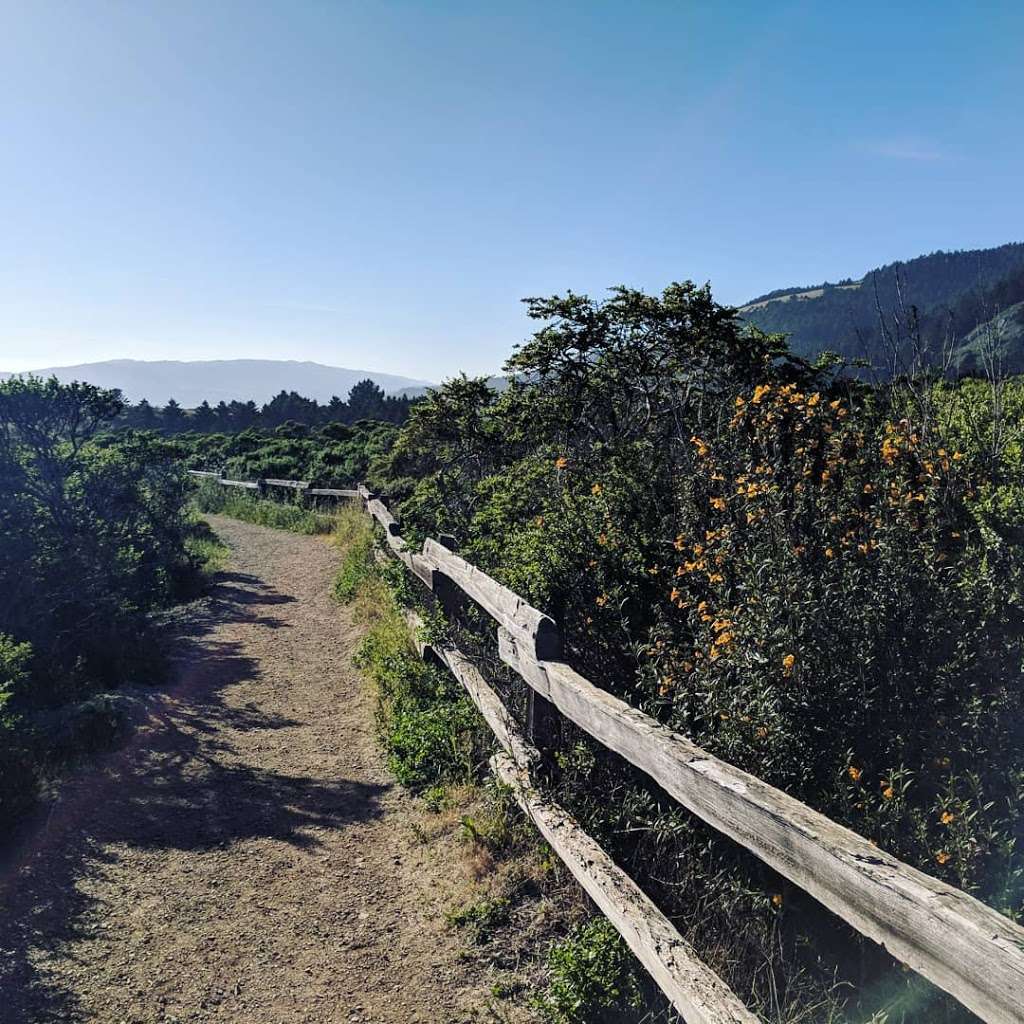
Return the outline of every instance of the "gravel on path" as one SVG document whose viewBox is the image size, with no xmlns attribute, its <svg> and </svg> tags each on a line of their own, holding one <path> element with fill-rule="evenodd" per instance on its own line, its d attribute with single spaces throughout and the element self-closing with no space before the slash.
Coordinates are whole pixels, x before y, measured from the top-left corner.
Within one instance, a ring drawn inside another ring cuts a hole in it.
<svg viewBox="0 0 1024 1024">
<path fill-rule="evenodd" d="M 55 804 L 0 875 L 0 1020 L 7 1022 L 312 1022 L 463 1022 L 485 1020 L 488 986 L 483 970 L 460 956 L 458 939 L 444 923 L 445 880 L 417 842 L 412 803 L 391 782 L 373 738 L 373 699 L 351 662 L 360 631 L 328 595 L 338 556 L 329 542 L 213 516 L 211 522 L 233 553 L 208 602 L 191 617 L 177 642 L 172 679 L 158 690 L 136 690 L 145 713 L 129 744 L 65 783 Z"/>
</svg>

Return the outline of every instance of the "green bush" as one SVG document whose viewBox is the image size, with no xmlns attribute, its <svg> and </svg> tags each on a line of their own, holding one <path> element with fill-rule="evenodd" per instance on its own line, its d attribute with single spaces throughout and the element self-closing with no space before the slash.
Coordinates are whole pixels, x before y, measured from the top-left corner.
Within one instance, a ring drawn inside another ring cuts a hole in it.
<svg viewBox="0 0 1024 1024">
<path fill-rule="evenodd" d="M 465 556 L 553 615 L 565 628 L 568 659 L 587 676 L 728 760 L 794 795 L 929 873 L 969 890 L 1011 917 L 1024 913 L 1020 840 L 1024 834 L 1024 713 L 1018 696 L 1022 661 L 1021 384 L 907 380 L 880 389 L 846 378 L 835 364 L 811 365 L 788 354 L 782 340 L 747 329 L 705 289 L 675 284 L 658 297 L 620 288 L 604 303 L 573 295 L 531 301 L 530 312 L 543 326 L 507 363 L 512 385 L 499 396 L 478 380 L 453 380 L 417 405 L 390 453 L 369 467 L 372 484 L 389 495 L 408 539 L 453 532 Z M 771 1020 L 786 1020 L 793 993 L 830 1000 L 838 980 L 852 983 L 846 1010 L 853 1020 L 877 1011 L 872 994 L 908 986 L 886 957 L 785 887 L 753 858 L 686 816 L 582 736 L 562 773 L 557 793 L 680 920 L 712 961 Z M 951 1000 L 920 996 L 931 1019 L 962 1020 Z"/>
<path fill-rule="evenodd" d="M 123 406 L 119 394 L 83 384 L 63 385 L 54 380 L 13 379 L 0 383 L 0 579 L 0 728 L 3 734 L 3 790 L 0 818 L 6 825 L 30 802 L 41 767 L 73 757 L 79 741 L 87 745 L 114 736 L 110 709 L 91 702 L 96 691 L 158 676 L 164 664 L 150 627 L 153 614 L 194 590 L 202 560 L 187 547 L 197 530 L 187 510 L 188 481 L 163 442 L 151 435 L 106 431 Z"/>
<path fill-rule="evenodd" d="M 318 487 L 350 487 L 364 479 L 369 463 L 388 452 L 397 432 L 397 427 L 390 423 L 361 420 L 350 427 L 334 422 L 310 431 L 305 428 L 295 432 L 282 427 L 275 431 L 248 429 L 236 434 L 191 433 L 178 435 L 167 442 L 188 469 L 220 471 L 230 479 L 251 480 L 266 478 L 308 480 Z"/>
<path fill-rule="evenodd" d="M 552 946 L 548 953 L 547 962 L 550 979 L 547 989 L 535 1001 L 534 1006 L 548 1024 L 596 1024 L 603 1021 L 616 1022 L 639 1019 L 640 992 L 637 964 L 613 926 L 605 918 L 597 918 L 573 930 L 568 937 Z"/>
</svg>

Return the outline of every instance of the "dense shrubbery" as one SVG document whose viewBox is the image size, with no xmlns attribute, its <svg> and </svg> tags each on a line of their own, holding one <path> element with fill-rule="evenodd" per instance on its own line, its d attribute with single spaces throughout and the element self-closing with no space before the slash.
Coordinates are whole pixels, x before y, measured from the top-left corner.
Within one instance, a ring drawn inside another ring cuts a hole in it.
<svg viewBox="0 0 1024 1024">
<path fill-rule="evenodd" d="M 298 423 L 285 423 L 272 432 L 249 429 L 237 434 L 182 434 L 168 442 L 188 469 L 219 471 L 232 479 L 253 480 L 263 477 L 308 480 L 320 487 L 347 487 L 364 478 L 370 461 L 381 456 L 389 450 L 397 433 L 397 427 L 386 422 L 361 421 L 351 427 L 335 422 L 312 430 Z"/>
<path fill-rule="evenodd" d="M 30 800 L 42 764 L 74 754 L 77 734 L 85 741 L 114 732 L 113 705 L 92 699 L 97 690 L 148 677 L 159 666 L 147 628 L 151 613 L 181 596 L 194 584 L 199 557 L 188 548 L 198 531 L 186 512 L 188 480 L 158 439 L 133 433 L 103 434 L 122 406 L 118 393 L 81 384 L 61 385 L 55 381 L 12 380 L 0 383 L 0 755 L 3 771 L 0 818 L 6 822 Z"/>
<path fill-rule="evenodd" d="M 1020 915 L 1024 723 L 1021 718 L 1021 385 L 903 383 L 876 390 L 790 356 L 779 339 L 743 329 L 704 289 L 675 285 L 658 298 L 623 289 L 602 304 L 577 296 L 531 301 L 530 312 L 545 325 L 508 363 L 516 382 L 500 397 L 476 380 L 454 380 L 416 407 L 390 455 L 375 461 L 370 481 L 394 500 L 407 537 L 453 532 L 462 553 L 563 622 L 571 660 L 586 674 L 730 761 L 783 788 L 912 863 L 973 892 L 1007 914 Z M 959 1019 L 957 1008 L 909 975 L 887 975 L 884 955 L 858 939 L 746 855 L 687 816 L 583 738 L 576 735 L 563 758 L 560 793 L 669 910 L 676 908 L 697 945 L 770 1020 L 793 1020 L 817 999 L 820 1019 L 843 1017 L 835 979 L 861 983 L 846 1007 L 850 1019 L 863 1019 L 883 1007 L 916 1020 Z"/>
<path fill-rule="evenodd" d="M 330 424 L 354 424 L 362 420 L 370 420 L 403 423 L 414 400 L 401 395 L 388 395 L 369 378 L 354 385 L 346 401 L 336 396 L 323 405 L 294 391 L 281 391 L 270 401 L 259 407 L 254 401 L 222 401 L 213 407 L 206 401 L 188 411 L 172 398 L 164 407 L 154 407 L 146 399 L 133 406 L 125 406 L 119 416 L 117 424 L 140 430 L 154 430 L 173 435 L 186 432 L 205 433 L 236 433 L 252 429 L 270 431 L 287 423 L 298 423 L 310 428 Z"/>
</svg>

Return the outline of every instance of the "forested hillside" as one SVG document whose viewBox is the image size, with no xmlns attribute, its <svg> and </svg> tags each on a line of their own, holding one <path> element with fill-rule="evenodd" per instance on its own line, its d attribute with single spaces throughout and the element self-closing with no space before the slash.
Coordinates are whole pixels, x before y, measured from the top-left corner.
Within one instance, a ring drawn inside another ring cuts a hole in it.
<svg viewBox="0 0 1024 1024">
<path fill-rule="evenodd" d="M 866 359 L 874 370 L 886 376 L 907 371 L 915 361 L 973 373 L 982 370 L 982 347 L 998 351 L 1007 370 L 1024 371 L 1024 348 L 1016 336 L 1001 334 L 994 318 L 1009 307 L 1024 300 L 1024 244 L 1016 243 L 993 249 L 937 253 L 876 268 L 859 279 L 795 289 L 781 289 L 756 298 L 740 309 L 744 319 L 766 331 L 785 333 L 794 352 L 812 358 L 829 349 L 848 359 Z M 965 340 L 975 331 L 971 344 Z"/>
</svg>

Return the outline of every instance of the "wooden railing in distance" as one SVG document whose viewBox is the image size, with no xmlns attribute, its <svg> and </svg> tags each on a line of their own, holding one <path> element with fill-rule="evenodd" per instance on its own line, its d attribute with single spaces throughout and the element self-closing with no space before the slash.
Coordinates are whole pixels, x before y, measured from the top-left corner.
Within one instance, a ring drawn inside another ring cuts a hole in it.
<svg viewBox="0 0 1024 1024">
<path fill-rule="evenodd" d="M 379 498 L 362 485 L 354 492 L 384 531 L 387 545 L 445 604 L 465 593 L 497 622 L 499 655 L 527 684 L 535 695 L 608 748 L 645 772 L 683 806 L 748 850 L 907 965 L 949 993 L 988 1024 L 1020 1024 L 1024 1019 L 1024 929 L 973 897 L 894 858 L 856 834 L 759 779 L 724 762 L 579 675 L 561 659 L 562 644 L 557 625 L 539 610 L 437 541 L 427 540 L 421 553 L 413 552 L 401 537 L 397 521 Z M 494 762 L 498 774 L 513 785 L 520 803 L 689 1023 L 754 1020 L 710 969 L 701 963 L 674 929 L 664 934 L 650 922 L 657 909 L 625 896 L 619 880 L 596 896 L 598 868 L 572 859 L 591 840 L 562 825 L 563 810 L 537 811 L 543 803 L 529 785 L 529 767 L 540 754 L 517 730 L 501 702 L 471 661 L 458 651 L 422 651 L 437 658 L 461 680 L 511 759 Z M 569 846 L 550 837 L 574 836 Z"/>
<path fill-rule="evenodd" d="M 354 489 L 322 488 L 312 487 L 308 481 L 301 481 L 269 478 L 265 478 L 255 481 L 237 481 L 226 479 L 219 473 L 211 471 L 188 470 L 189 475 L 198 478 L 214 479 L 223 486 L 263 491 L 268 488 L 281 488 L 312 497 L 338 498 L 349 499 L 358 497 L 358 491 Z"/>
</svg>

